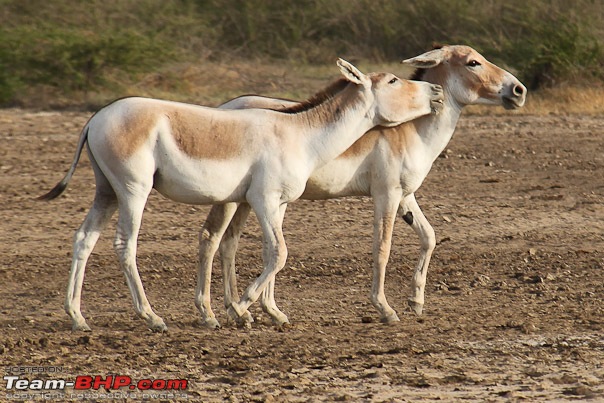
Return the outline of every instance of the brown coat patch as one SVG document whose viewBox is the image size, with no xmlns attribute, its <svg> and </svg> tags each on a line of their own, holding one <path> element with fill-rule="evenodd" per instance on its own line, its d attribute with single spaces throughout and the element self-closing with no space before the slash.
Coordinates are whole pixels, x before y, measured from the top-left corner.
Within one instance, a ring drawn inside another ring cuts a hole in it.
<svg viewBox="0 0 604 403">
<path fill-rule="evenodd" d="M 409 149 L 417 139 L 417 130 L 415 121 L 411 121 L 400 125 L 393 128 L 383 129 L 382 134 L 388 143 L 390 148 L 395 156 L 399 157 L 403 155 L 405 151 Z"/>
<path fill-rule="evenodd" d="M 121 159 L 126 159 L 134 154 L 149 138 L 153 130 L 165 130 L 165 125 L 160 124 L 161 119 L 168 119 L 170 132 L 178 148 L 184 153 L 193 158 L 206 159 L 227 159 L 239 155 L 243 147 L 241 123 L 237 121 L 223 111 L 206 110 L 202 109 L 194 110 L 191 106 L 160 102 L 151 104 L 148 99 L 130 100 L 131 104 L 127 105 L 123 117 L 106 128 L 112 132 L 107 135 L 112 151 Z"/>
<path fill-rule="evenodd" d="M 354 158 L 363 155 L 369 154 L 374 148 L 376 142 L 380 136 L 380 129 L 373 129 L 363 135 L 337 158 Z"/>
<path fill-rule="evenodd" d="M 242 148 L 242 138 L 240 134 L 241 130 L 237 129 L 238 124 L 223 113 L 219 113 L 216 118 L 210 117 L 205 114 L 187 113 L 187 111 L 173 110 L 167 114 L 170 124 L 173 136 L 180 150 L 191 157 L 203 159 L 213 159 L 222 160 L 229 159 L 241 154 Z"/>
<path fill-rule="evenodd" d="M 114 153 L 121 159 L 126 159 L 132 155 L 135 151 L 139 149 L 148 137 L 153 127 L 157 123 L 157 115 L 147 108 L 138 108 L 137 113 L 129 113 L 120 121 L 118 125 L 111 128 L 112 132 L 108 137 L 110 140 L 110 145 Z"/>
<path fill-rule="evenodd" d="M 414 140 L 412 136 L 418 132 L 413 121 L 411 121 L 392 128 L 378 127 L 371 130 L 365 134 L 343 153 L 337 158 L 352 158 L 369 154 L 375 147 L 377 141 L 381 138 L 385 138 L 394 156 L 399 156 L 403 154 L 405 149 L 409 147 Z"/>
</svg>

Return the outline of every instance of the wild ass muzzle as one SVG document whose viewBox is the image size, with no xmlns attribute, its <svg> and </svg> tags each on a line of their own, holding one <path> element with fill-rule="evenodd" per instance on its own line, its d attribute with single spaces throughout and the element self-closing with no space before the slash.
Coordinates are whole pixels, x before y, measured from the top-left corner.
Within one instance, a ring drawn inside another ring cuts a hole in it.
<svg viewBox="0 0 604 403">
<path fill-rule="evenodd" d="M 64 309 L 71 318 L 74 330 L 90 330 L 80 310 L 81 293 L 86 263 L 101 232 L 114 212 L 118 210 L 117 230 L 114 245 L 138 314 L 153 331 L 167 330 L 163 320 L 153 311 L 145 294 L 136 263 L 137 240 L 145 204 L 152 189 L 175 201 L 192 204 L 221 204 L 235 202 L 249 204 L 256 213 L 263 232 L 264 271 L 243 294 L 239 302 L 231 302 L 229 314 L 238 320 L 285 264 L 287 252 L 281 228 L 287 204 L 300 196 L 311 173 L 340 154 L 369 129 L 377 125 L 393 126 L 439 110 L 443 96 L 441 86 L 403 80 L 389 73 L 364 74 L 349 62 L 339 59 L 337 63 L 343 77 L 308 101 L 282 111 L 264 110 L 226 110 L 147 98 L 127 98 L 115 101 L 94 114 L 82 130 L 72 165 L 64 178 L 41 199 L 53 199 L 64 191 L 74 172 L 85 143 L 95 176 L 96 192 L 92 207 L 74 237 L 74 250 Z"/>
</svg>

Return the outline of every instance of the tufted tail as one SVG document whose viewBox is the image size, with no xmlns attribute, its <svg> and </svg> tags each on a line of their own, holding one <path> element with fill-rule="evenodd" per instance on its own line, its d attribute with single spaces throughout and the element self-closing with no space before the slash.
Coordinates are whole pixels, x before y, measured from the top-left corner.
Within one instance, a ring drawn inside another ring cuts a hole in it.
<svg viewBox="0 0 604 403">
<path fill-rule="evenodd" d="M 38 197 L 37 200 L 41 200 L 48 201 L 54 199 L 63 193 L 72 177 L 75 171 L 77 165 L 79 161 L 83 148 L 87 140 L 88 136 L 89 128 L 87 124 L 80 136 L 75 154 L 74 159 L 68 171 L 60 182 L 47 193 L 43 195 Z"/>
</svg>

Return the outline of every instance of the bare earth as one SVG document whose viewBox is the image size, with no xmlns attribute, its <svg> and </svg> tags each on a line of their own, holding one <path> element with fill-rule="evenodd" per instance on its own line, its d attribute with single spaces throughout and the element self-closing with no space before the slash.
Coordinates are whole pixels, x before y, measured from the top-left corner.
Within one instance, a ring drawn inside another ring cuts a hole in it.
<svg viewBox="0 0 604 403">
<path fill-rule="evenodd" d="M 419 248 L 417 238 L 402 220 L 397 221 L 394 247 L 387 275 L 387 296 L 402 320 L 392 325 L 381 324 L 369 300 L 371 257 L 372 202 L 367 198 L 295 203 L 289 207 L 284 229 L 290 252 L 286 267 L 277 277 L 277 302 L 293 323 L 289 329 L 276 330 L 255 303 L 252 310 L 257 320 L 251 329 L 240 329 L 227 321 L 222 299 L 222 278 L 218 267 L 214 270 L 213 305 L 223 328 L 213 331 L 200 327 L 193 299 L 196 274 L 197 233 L 209 208 L 176 204 L 154 193 L 150 197 L 139 241 L 139 267 L 152 306 L 171 328 L 164 334 L 151 333 L 134 313 L 129 293 L 112 249 L 115 219 L 99 242 L 89 262 L 84 285 L 83 311 L 94 331 L 74 334 L 62 306 L 72 252 L 71 237 L 88 210 L 94 193 L 93 175 L 85 156 L 65 195 L 49 204 L 32 200 L 52 187 L 69 167 L 79 132 L 90 113 L 0 110 L 0 373 L 28 378 L 75 380 L 77 375 L 129 375 L 134 379 L 188 379 L 187 391 L 152 398 L 148 391 L 122 389 L 109 392 L 118 399 L 131 392 L 137 399 L 221 401 L 525 401 L 604 400 L 604 116 L 463 116 L 454 137 L 418 193 L 418 201 L 435 228 L 438 242 L 429 271 L 424 316 L 416 317 L 405 306 Z M 238 257 L 241 288 L 261 271 L 260 234 L 254 218 L 250 219 Z M 59 367 L 63 373 L 23 374 L 13 367 Z M 82 396 L 101 400 L 93 395 L 72 396 L 69 388 L 62 400 L 76 400 Z M 9 392 L 3 380 L 0 401 L 10 400 Z"/>
</svg>

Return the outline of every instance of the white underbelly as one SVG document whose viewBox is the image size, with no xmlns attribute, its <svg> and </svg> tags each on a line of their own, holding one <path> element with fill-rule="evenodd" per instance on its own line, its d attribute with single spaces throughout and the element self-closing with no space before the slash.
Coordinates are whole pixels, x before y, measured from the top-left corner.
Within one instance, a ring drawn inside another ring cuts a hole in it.
<svg viewBox="0 0 604 403">
<path fill-rule="evenodd" d="M 245 200 L 245 196 L 250 184 L 251 178 L 249 166 L 241 167 L 226 161 L 204 160 L 202 161 L 183 161 L 171 162 L 158 167 L 154 179 L 154 188 L 163 195 L 175 201 L 191 204 L 215 204 L 227 202 L 240 202 Z"/>
</svg>

